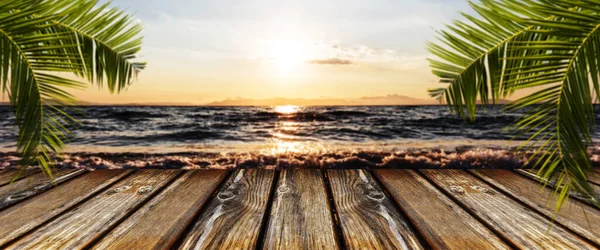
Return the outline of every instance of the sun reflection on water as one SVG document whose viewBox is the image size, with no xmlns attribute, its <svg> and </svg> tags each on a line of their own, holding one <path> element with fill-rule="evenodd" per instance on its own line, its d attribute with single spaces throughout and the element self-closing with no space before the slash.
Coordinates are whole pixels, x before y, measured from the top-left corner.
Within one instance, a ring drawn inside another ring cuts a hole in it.
<svg viewBox="0 0 600 250">
<path fill-rule="evenodd" d="M 289 154 L 302 154 L 323 152 L 322 151 L 326 149 L 321 144 L 310 141 L 300 136 L 294 135 L 302 131 L 302 124 L 299 122 L 287 120 L 283 121 L 280 120 L 275 123 L 275 129 L 272 134 L 272 139 L 268 147 L 261 151 L 264 154 L 276 155 Z M 298 112 L 302 111 L 302 107 L 291 105 L 284 105 L 280 106 L 274 106 L 273 111 L 279 114 L 286 119 L 294 118 Z"/>
<path fill-rule="evenodd" d="M 293 114 L 298 112 L 299 110 L 299 106 L 291 105 L 283 105 L 281 106 L 276 106 L 275 105 L 274 110 L 276 113 L 285 114 Z"/>
</svg>

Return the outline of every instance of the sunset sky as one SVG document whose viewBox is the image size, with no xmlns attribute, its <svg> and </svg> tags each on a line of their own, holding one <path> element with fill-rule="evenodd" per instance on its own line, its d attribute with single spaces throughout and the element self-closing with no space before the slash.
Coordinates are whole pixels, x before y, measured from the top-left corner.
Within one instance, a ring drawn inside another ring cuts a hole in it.
<svg viewBox="0 0 600 250">
<path fill-rule="evenodd" d="M 113 5 L 132 13 L 143 23 L 145 38 L 140 60 L 148 62 L 148 68 L 142 72 L 137 82 L 121 95 L 112 95 L 92 87 L 84 92 L 75 93 L 83 101 L 112 103 L 151 102 L 182 102 L 199 104 L 236 97 L 263 99 L 276 97 L 297 98 L 350 98 L 396 94 L 427 99 L 426 88 L 440 86 L 430 71 L 427 60 L 426 42 L 434 39 L 435 31 L 459 16 L 458 12 L 469 10 L 466 0 L 329 0 L 325 1 L 245 0 L 213 0 L 209 1 L 189 0 L 114 0 Z"/>
</svg>

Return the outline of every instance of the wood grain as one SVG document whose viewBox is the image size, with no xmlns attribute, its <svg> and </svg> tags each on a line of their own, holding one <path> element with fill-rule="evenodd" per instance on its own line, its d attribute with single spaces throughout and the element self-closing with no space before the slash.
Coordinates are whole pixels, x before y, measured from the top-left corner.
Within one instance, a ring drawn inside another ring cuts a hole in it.
<svg viewBox="0 0 600 250">
<path fill-rule="evenodd" d="M 270 170 L 254 169 L 238 169 L 231 176 L 208 205 L 182 243 L 181 249 L 255 249 L 259 234 L 273 182 L 274 175 L 274 171 Z"/>
<path fill-rule="evenodd" d="M 348 249 L 423 249 L 416 235 L 408 225 L 404 217 L 384 193 L 381 188 L 366 170 L 356 169 L 352 170 L 329 170 L 328 172 L 334 202 L 339 218 L 339 222 L 343 232 L 344 241 Z"/>
<path fill-rule="evenodd" d="M 529 169 L 517 169 L 519 170 L 515 170 L 515 172 L 525 177 L 535 181 L 539 183 L 544 183 L 544 180 L 540 177 L 537 176 L 537 170 Z M 594 202 L 586 195 L 584 195 L 575 191 L 571 191 L 569 194 L 571 198 L 572 197 L 580 201 L 589 205 L 594 206 Z M 591 186 L 595 192 L 596 196 L 600 196 L 600 186 L 592 184 Z M 556 188 L 556 185 L 554 181 L 550 181 L 547 183 L 547 187 L 554 189 Z M 597 199 L 600 199 L 600 197 L 597 197 Z"/>
<path fill-rule="evenodd" d="M 0 186 L 8 185 L 9 184 L 13 181 L 19 180 L 33 174 L 40 172 L 40 170 L 38 169 L 30 169 L 26 170 L 4 170 L 0 171 Z"/>
<path fill-rule="evenodd" d="M 171 248 L 174 243 L 194 217 L 226 175 L 226 170 L 197 170 L 195 171 L 188 171 L 181 177 L 128 218 L 101 240 L 98 244 L 94 246 L 94 249 L 166 249 Z"/>
<path fill-rule="evenodd" d="M 504 242 L 482 224 L 465 211 L 422 177 L 412 170 L 386 170 L 382 169 L 374 171 L 376 175 L 387 189 L 392 197 L 401 207 L 415 226 L 422 234 L 427 242 L 435 249 L 511 249 Z"/>
<path fill-rule="evenodd" d="M 6 186 L 0 187 L 0 210 L 43 192 L 56 186 L 66 181 L 81 175 L 88 171 L 81 169 L 62 169 L 53 171 L 53 181 L 49 176 L 42 172 L 35 173 Z"/>
<path fill-rule="evenodd" d="M 49 223 L 27 235 L 8 247 L 8 249 L 78 249 L 83 248 L 98 238 L 104 232 L 136 208 L 138 204 L 145 201 L 160 188 L 176 177 L 179 171 L 173 170 L 141 170 L 116 184 L 108 190 L 101 193 L 75 209 L 71 210 Z"/>
<path fill-rule="evenodd" d="M 552 218 L 556 215 L 555 221 L 561 224 L 593 242 L 600 245 L 600 210 L 595 209 L 573 199 L 569 200 L 569 203 L 562 208 L 558 214 L 555 213 L 554 206 L 556 202 L 556 197 L 552 196 L 553 191 L 547 188 L 542 188 L 540 184 L 509 170 L 472 170 L 471 172 L 480 177 L 497 188 L 509 194 L 513 197 Z"/>
<path fill-rule="evenodd" d="M 334 228 L 331 211 L 328 204 L 326 188 L 321 169 L 288 169 L 281 172 L 277 186 L 270 215 L 268 230 L 265 237 L 264 246 L 265 249 L 338 249 Z"/>
<path fill-rule="evenodd" d="M 421 170 L 429 179 L 452 196 L 472 213 L 476 215 L 504 236 L 504 238 L 519 248 L 530 249 L 594 249 L 594 247 L 575 235 L 558 226 L 550 228 L 551 222 L 537 213 L 525 207 L 464 171 L 460 170 Z"/>
<path fill-rule="evenodd" d="M 105 170 L 97 170 L 82 176 L 41 194 L 31 199 L 26 200 L 8 208 L 0 213 L 0 243 L 0 247 L 4 245 L 61 213 L 113 183 L 129 173 L 129 171 Z"/>
</svg>

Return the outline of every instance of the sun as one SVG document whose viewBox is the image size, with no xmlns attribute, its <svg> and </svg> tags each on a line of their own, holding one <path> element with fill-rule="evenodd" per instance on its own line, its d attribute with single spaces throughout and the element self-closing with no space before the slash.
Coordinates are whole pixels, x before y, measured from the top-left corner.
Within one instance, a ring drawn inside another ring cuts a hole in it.
<svg viewBox="0 0 600 250">
<path fill-rule="evenodd" d="M 307 46 L 299 42 L 282 40 L 283 41 L 278 41 L 272 44 L 270 48 L 269 57 L 273 59 L 272 61 L 272 65 L 276 72 L 284 74 L 290 74 L 299 71 L 302 65 L 308 60 L 310 52 Z"/>
</svg>

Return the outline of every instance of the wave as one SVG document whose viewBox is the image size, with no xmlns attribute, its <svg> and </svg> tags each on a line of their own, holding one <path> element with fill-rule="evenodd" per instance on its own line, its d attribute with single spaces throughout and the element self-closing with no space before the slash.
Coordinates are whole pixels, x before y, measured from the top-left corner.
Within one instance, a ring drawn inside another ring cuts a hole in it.
<svg viewBox="0 0 600 250">
<path fill-rule="evenodd" d="M 166 118 L 171 116 L 168 114 L 162 113 L 158 113 L 146 111 L 124 110 L 111 110 L 113 111 L 105 112 L 100 112 L 103 114 L 99 117 L 102 118 L 121 120 L 142 120 L 154 118 Z"/>
<path fill-rule="evenodd" d="M 137 138 L 144 140 L 158 140 L 167 142 L 170 141 L 200 141 L 210 139 L 218 139 L 222 137 L 222 134 L 214 131 L 204 130 L 194 130 L 192 131 L 184 131 L 169 133 L 152 135 L 142 136 Z"/>
<path fill-rule="evenodd" d="M 366 112 L 358 111 L 350 111 L 340 110 L 338 111 L 330 111 L 324 112 L 324 115 L 330 116 L 338 118 L 341 117 L 363 117 L 372 115 Z"/>
<path fill-rule="evenodd" d="M 56 166 L 66 168 L 117 169 L 148 168 L 169 169 L 193 169 L 212 168 L 217 169 L 250 168 L 284 169 L 291 168 L 317 168 L 334 169 L 363 168 L 368 169 L 387 168 L 402 169 L 445 168 L 497 168 L 508 169 L 524 167 L 525 160 L 516 156 L 507 150 L 497 149 L 472 149 L 462 151 L 446 152 L 442 150 L 433 150 L 425 151 L 421 150 L 388 152 L 376 151 L 341 151 L 321 153 L 289 153 L 276 155 L 257 153 L 230 154 L 216 153 L 180 153 L 158 154 L 130 153 L 76 153 L 62 155 Z M 14 154 L 0 153 L 0 168 L 14 168 L 20 158 Z"/>
<path fill-rule="evenodd" d="M 165 169 L 223 169 L 246 168 L 282 169 L 295 168 L 346 169 L 360 168 L 365 169 L 498 169 L 507 169 L 528 168 L 533 166 L 527 164 L 526 157 L 531 156 L 531 152 L 515 152 L 511 149 L 493 148 L 460 147 L 453 151 L 447 151 L 440 149 L 416 149 L 392 151 L 375 151 L 367 150 L 349 151 L 343 150 L 315 153 L 283 153 L 279 154 L 257 153 L 182 152 L 153 154 L 143 153 L 70 153 L 62 155 L 57 160 L 55 167 L 68 168 L 103 169 L 135 169 L 142 168 Z M 13 153 L 0 153 L 0 169 L 7 169 L 16 168 L 20 157 Z M 600 165 L 600 148 L 596 147 L 590 150 L 592 164 L 596 166 Z"/>
</svg>

